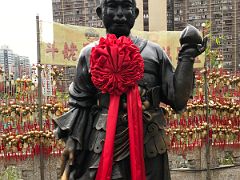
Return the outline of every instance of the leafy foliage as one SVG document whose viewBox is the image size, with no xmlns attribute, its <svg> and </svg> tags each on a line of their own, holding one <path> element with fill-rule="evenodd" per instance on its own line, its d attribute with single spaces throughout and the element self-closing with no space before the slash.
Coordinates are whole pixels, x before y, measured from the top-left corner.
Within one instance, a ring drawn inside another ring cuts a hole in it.
<svg viewBox="0 0 240 180">
<path fill-rule="evenodd" d="M 211 23 L 210 21 L 206 21 L 204 31 L 206 37 L 207 35 L 209 42 L 205 52 L 206 54 L 207 61 L 209 61 L 209 64 L 210 68 L 220 68 L 222 65 L 222 58 L 220 46 L 224 43 L 225 39 L 223 36 L 214 37 L 211 33 L 210 31 L 211 27 Z"/>
<path fill-rule="evenodd" d="M 21 179 L 20 172 L 15 166 L 8 166 L 4 171 L 0 173 L 0 180 L 19 180 Z"/>
</svg>

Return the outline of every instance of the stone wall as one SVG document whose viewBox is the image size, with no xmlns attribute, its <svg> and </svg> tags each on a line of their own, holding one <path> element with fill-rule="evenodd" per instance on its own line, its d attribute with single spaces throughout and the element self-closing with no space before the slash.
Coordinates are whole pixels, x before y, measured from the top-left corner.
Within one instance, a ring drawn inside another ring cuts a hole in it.
<svg viewBox="0 0 240 180">
<path fill-rule="evenodd" d="M 240 167 L 238 166 L 227 166 L 223 167 L 214 169 L 211 170 L 211 180 L 239 180 L 240 178 L 240 170 L 239 172 Z M 172 170 L 171 172 L 172 180 L 206 180 L 206 171 L 202 171 L 186 170 Z"/>
<path fill-rule="evenodd" d="M 205 147 L 189 152 L 184 152 L 180 153 L 172 152 L 169 153 L 169 159 L 171 171 L 172 180 L 182 180 L 180 179 L 189 180 L 206 180 L 206 168 Z M 211 180 L 218 180 L 222 179 L 227 180 L 240 180 L 240 150 L 226 149 L 211 149 L 211 158 L 210 163 L 211 173 Z M 38 156 L 34 158 L 29 158 L 23 161 L 0 159 L 0 172 L 2 172 L 9 166 L 15 166 L 19 171 L 21 176 L 21 180 L 40 180 L 40 161 Z M 55 180 L 60 179 L 59 175 L 60 171 L 60 156 L 48 156 L 44 161 L 45 180 Z"/>
<path fill-rule="evenodd" d="M 21 175 L 21 180 L 40 180 L 40 161 L 39 157 L 35 157 L 34 159 L 30 158 L 27 159 L 23 161 L 9 160 L 5 160 L 1 159 L 0 162 L 0 172 L 2 172 L 9 166 L 16 166 Z M 60 174 L 60 157 L 48 156 L 50 157 L 45 158 L 44 161 L 44 168 L 45 180 L 55 180 L 60 179 L 59 172 Z"/>
<path fill-rule="evenodd" d="M 169 153 L 169 160 L 171 171 L 172 180 L 178 180 L 182 179 L 187 180 L 206 180 L 207 172 L 206 154 L 205 147 L 203 147 L 190 152 L 189 151 L 185 152 L 177 153 L 175 152 Z M 210 172 L 211 180 L 222 180 L 220 179 L 229 180 L 240 180 L 240 149 L 223 148 L 225 149 L 217 148 L 212 148 L 211 146 L 210 153 Z"/>
</svg>

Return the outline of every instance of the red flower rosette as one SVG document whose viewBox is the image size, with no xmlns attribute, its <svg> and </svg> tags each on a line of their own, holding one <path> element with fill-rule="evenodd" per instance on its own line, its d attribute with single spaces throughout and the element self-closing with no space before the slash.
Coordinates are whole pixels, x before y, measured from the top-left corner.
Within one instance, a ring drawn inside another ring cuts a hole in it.
<svg viewBox="0 0 240 180">
<path fill-rule="evenodd" d="M 136 83 L 139 80 L 143 77 L 144 67 L 144 63 L 139 51 L 139 48 L 135 46 L 129 38 L 122 36 L 118 39 L 112 34 L 108 34 L 106 40 L 105 38 L 101 38 L 98 46 L 92 48 L 90 68 L 91 72 L 91 78 L 95 86 L 100 89 L 103 93 L 107 93 L 111 94 L 120 95 L 123 93 L 128 91 L 130 87 L 133 87 Z"/>
<path fill-rule="evenodd" d="M 96 180 L 104 180 L 111 179 L 114 145 L 114 141 L 116 129 L 120 97 L 121 93 L 126 93 L 127 97 L 127 103 L 128 121 L 129 131 L 130 153 L 131 175 L 132 180 L 146 180 L 143 153 L 143 133 L 142 110 L 142 105 L 137 83 L 143 76 L 144 70 L 144 63 L 139 50 L 130 39 L 124 36 L 117 39 L 115 35 L 108 34 L 106 38 L 101 38 L 98 45 L 92 48 L 90 59 L 90 71 L 93 84 L 102 91 L 102 93 L 110 93 L 110 100 L 108 112 L 105 141 L 101 156 L 97 173 Z"/>
</svg>

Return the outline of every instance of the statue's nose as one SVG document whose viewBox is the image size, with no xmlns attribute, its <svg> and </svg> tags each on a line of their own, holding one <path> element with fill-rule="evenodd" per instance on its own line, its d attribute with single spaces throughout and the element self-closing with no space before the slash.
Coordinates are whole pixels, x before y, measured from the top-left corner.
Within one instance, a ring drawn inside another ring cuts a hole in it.
<svg viewBox="0 0 240 180">
<path fill-rule="evenodd" d="M 123 15 L 123 10 L 121 6 L 118 6 L 117 11 L 116 12 L 117 16 L 122 17 Z"/>
</svg>

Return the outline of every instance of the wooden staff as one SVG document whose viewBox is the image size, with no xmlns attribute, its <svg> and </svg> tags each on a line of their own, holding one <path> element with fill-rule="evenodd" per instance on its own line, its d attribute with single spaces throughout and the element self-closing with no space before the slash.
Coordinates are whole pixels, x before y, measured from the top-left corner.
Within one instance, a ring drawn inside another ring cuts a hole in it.
<svg viewBox="0 0 240 180">
<path fill-rule="evenodd" d="M 38 107 L 39 117 L 38 115 L 39 120 L 40 130 L 42 130 L 42 97 L 42 86 L 41 71 L 41 67 L 42 66 L 38 66 Z M 40 65 L 41 61 L 40 50 L 40 34 L 39 21 L 39 17 L 37 14 L 36 18 L 36 22 L 37 36 L 37 60 L 39 65 Z M 44 180 L 44 164 L 43 149 L 43 145 L 41 141 L 40 143 L 40 174 L 41 180 Z"/>
</svg>

